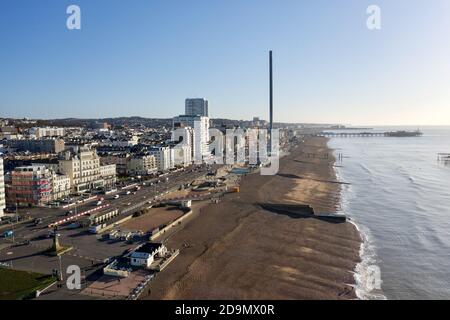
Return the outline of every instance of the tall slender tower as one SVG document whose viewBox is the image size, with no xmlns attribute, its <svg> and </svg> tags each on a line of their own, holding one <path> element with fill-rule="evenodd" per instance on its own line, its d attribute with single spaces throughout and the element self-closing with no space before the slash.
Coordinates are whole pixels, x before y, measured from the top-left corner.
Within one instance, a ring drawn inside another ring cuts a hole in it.
<svg viewBox="0 0 450 320">
<path fill-rule="evenodd" d="M 270 50 L 269 53 L 269 108 L 270 118 L 269 147 L 269 151 L 271 155 L 272 149 L 272 139 L 273 119 L 273 73 L 272 50 Z"/>
</svg>

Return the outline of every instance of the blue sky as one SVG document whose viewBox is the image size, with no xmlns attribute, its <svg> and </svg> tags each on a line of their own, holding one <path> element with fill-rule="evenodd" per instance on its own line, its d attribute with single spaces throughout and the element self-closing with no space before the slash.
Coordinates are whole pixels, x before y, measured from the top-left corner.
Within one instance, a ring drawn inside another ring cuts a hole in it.
<svg viewBox="0 0 450 320">
<path fill-rule="evenodd" d="M 267 69 L 268 49 L 274 50 L 275 80 L 275 120 L 289 122 L 324 122 L 362 124 L 404 124 L 417 125 L 450 124 L 450 2 L 445 0 L 419 1 L 395 0 L 313 0 L 131 0 L 0 0 L 0 116 L 44 118 L 137 116 L 154 117 L 170 117 L 183 113 L 185 97 L 206 97 L 210 102 L 210 116 L 246 119 L 256 116 L 267 118 L 268 73 Z M 371 31 L 366 28 L 366 8 L 371 4 L 380 5 L 382 17 L 382 30 Z M 80 5 L 82 15 L 82 30 L 66 29 L 66 7 L 72 4 Z"/>
</svg>

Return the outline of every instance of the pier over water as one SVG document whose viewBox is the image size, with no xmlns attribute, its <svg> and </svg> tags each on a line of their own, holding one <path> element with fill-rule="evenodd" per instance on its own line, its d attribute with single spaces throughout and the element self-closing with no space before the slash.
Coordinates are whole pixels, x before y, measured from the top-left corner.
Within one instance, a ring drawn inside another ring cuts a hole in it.
<svg viewBox="0 0 450 320">
<path fill-rule="evenodd" d="M 417 130 L 418 131 L 404 131 L 382 132 L 322 132 L 318 133 L 318 136 L 327 137 L 345 137 L 400 137 L 416 137 L 421 136 L 424 134 L 422 132 Z"/>
<path fill-rule="evenodd" d="M 450 164 L 450 153 L 438 153 L 438 161 L 449 162 Z"/>
</svg>

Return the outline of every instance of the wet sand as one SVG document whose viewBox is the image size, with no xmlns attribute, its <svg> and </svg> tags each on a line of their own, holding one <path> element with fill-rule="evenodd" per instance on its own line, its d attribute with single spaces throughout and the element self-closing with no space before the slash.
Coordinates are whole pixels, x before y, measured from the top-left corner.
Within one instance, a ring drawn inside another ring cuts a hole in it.
<svg viewBox="0 0 450 320">
<path fill-rule="evenodd" d="M 202 207 L 196 218 L 191 220 L 186 226 L 171 237 L 166 244 L 169 248 L 181 248 L 181 253 L 152 283 L 150 295 L 145 299 L 352 299 L 356 297 L 351 285 L 355 284 L 353 271 L 359 261 L 360 237 L 355 227 L 348 222 L 336 224 L 309 218 L 295 218 L 261 209 L 259 203 L 294 203 L 309 204 L 318 212 L 335 212 L 339 204 L 339 188 L 333 168 L 334 158 L 312 158 L 311 153 L 318 155 L 330 152 L 326 145 L 326 138 L 311 138 L 289 155 L 281 158 L 278 176 L 262 176 L 258 173 L 249 175 L 241 179 L 241 193 L 227 195 L 221 203 Z M 190 248 L 182 248 L 183 243 L 188 243 Z"/>
</svg>

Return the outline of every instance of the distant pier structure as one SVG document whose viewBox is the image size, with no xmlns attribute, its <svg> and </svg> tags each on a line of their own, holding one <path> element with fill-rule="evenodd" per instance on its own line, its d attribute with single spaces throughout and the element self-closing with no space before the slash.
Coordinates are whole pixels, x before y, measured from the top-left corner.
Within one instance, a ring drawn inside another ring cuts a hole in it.
<svg viewBox="0 0 450 320">
<path fill-rule="evenodd" d="M 438 153 L 438 161 L 446 162 L 450 162 L 450 153 Z"/>
<path fill-rule="evenodd" d="M 418 137 L 423 135 L 422 131 L 416 130 L 418 131 L 403 131 L 381 132 L 321 132 L 316 135 L 326 137 L 345 137 L 343 138 L 350 137 Z"/>
<path fill-rule="evenodd" d="M 338 132 L 340 133 L 334 132 L 322 132 L 318 134 L 318 136 L 329 137 L 384 137 L 385 133 L 365 132 Z"/>
</svg>

